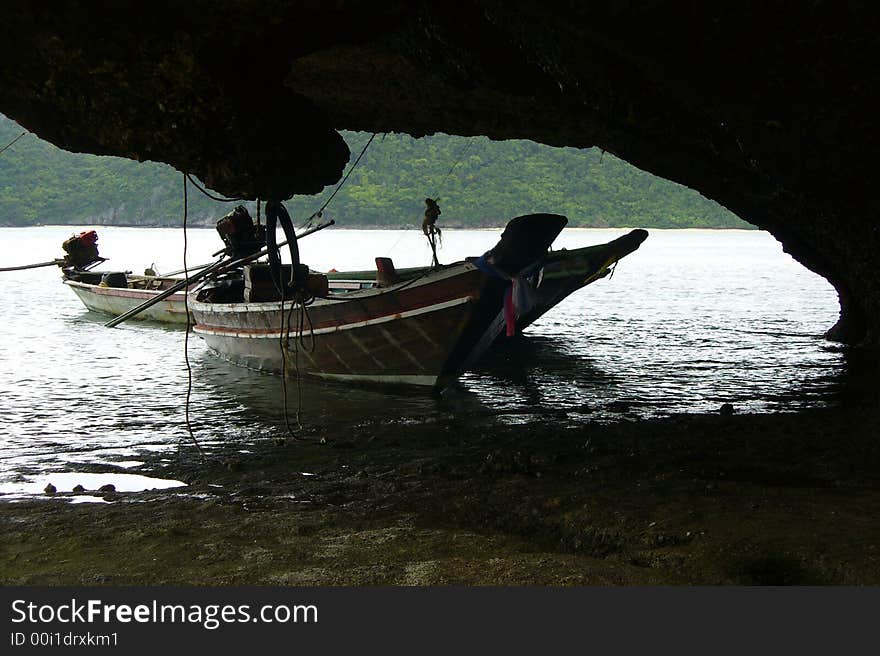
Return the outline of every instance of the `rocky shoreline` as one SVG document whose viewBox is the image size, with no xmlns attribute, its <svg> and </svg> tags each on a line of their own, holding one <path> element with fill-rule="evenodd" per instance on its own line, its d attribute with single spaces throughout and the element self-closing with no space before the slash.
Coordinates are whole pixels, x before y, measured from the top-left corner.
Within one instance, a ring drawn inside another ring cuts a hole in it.
<svg viewBox="0 0 880 656">
<path fill-rule="evenodd" d="M 744 415 L 681 415 L 658 420 L 584 424 L 573 428 L 536 425 L 472 429 L 464 417 L 421 428 L 413 435 L 371 427 L 336 436 L 312 429 L 302 440 L 268 441 L 253 446 L 250 453 L 216 452 L 204 463 L 188 448 L 170 462 L 148 462 L 136 472 L 184 480 L 188 487 L 135 494 L 101 493 L 110 504 L 65 503 L 63 495 L 0 503 L 0 581 L 6 585 L 151 584 L 376 585 L 495 584 L 590 585 L 719 584 L 880 584 L 880 443 L 880 417 L 876 403 L 863 401 L 843 407 L 792 414 Z"/>
</svg>

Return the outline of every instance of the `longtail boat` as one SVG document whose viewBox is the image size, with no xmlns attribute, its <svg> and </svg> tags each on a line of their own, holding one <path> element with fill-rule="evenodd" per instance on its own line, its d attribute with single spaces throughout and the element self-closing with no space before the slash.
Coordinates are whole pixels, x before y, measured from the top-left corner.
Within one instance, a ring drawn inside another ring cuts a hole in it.
<svg viewBox="0 0 880 656">
<path fill-rule="evenodd" d="M 560 215 L 541 214 L 518 217 L 509 222 L 498 244 L 478 261 L 464 261 L 402 276 L 393 270 L 382 271 L 376 287 L 340 292 L 328 291 L 295 307 L 293 302 L 280 298 L 282 292 L 276 289 L 277 300 L 262 300 L 273 293 L 260 272 L 265 265 L 246 266 L 244 280 L 230 279 L 202 289 L 190 306 L 196 322 L 194 329 L 217 354 L 238 365 L 292 376 L 301 374 L 326 380 L 343 382 L 418 386 L 442 390 L 477 360 L 496 338 L 504 323 L 502 308 L 512 280 L 537 265 L 568 220 Z"/>
<path fill-rule="evenodd" d="M 516 317 L 516 331 L 521 332 L 572 293 L 608 275 L 619 260 L 636 250 L 647 237 L 647 231 L 638 229 L 610 242 L 576 249 L 549 251 L 543 259 L 542 266 L 534 273 L 532 282 L 536 293 L 532 309 L 523 312 Z M 112 316 L 119 316 L 180 281 L 178 277 L 112 274 L 89 271 L 65 270 L 64 283 L 72 289 L 88 309 Z M 342 293 L 377 287 L 381 271 L 372 270 L 327 272 L 329 291 Z M 182 291 L 146 310 L 136 318 L 183 326 L 186 322 L 184 297 Z M 396 269 L 397 278 L 403 282 L 431 271 L 430 266 Z"/>
<path fill-rule="evenodd" d="M 114 317 L 122 315 L 182 281 L 181 277 L 165 276 L 134 275 L 123 272 L 107 272 L 72 270 L 64 270 L 63 283 L 72 289 L 87 309 Z M 179 291 L 132 317 L 139 320 L 146 320 L 182 326 L 186 324 L 186 307 L 184 292 Z M 328 273 L 330 291 L 344 292 L 376 286 L 376 270 L 371 277 L 361 277 L 359 271 L 351 275 L 345 272 Z M 427 268 L 402 269 L 398 272 L 404 276 L 413 271 L 424 272 Z"/>
<path fill-rule="evenodd" d="M 115 317 L 127 312 L 175 284 L 180 283 L 182 279 L 173 277 L 131 275 L 121 272 L 65 271 L 63 283 L 71 288 L 88 309 Z M 180 291 L 136 315 L 137 319 L 184 325 L 187 324 L 184 291 Z"/>
<path fill-rule="evenodd" d="M 103 272 L 91 271 L 93 266 L 107 260 L 98 254 L 98 235 L 93 229 L 71 237 L 62 243 L 65 256 L 52 262 L 62 268 L 63 283 L 71 288 L 89 310 L 117 316 L 129 311 L 180 282 L 180 278 L 157 276 L 151 271 L 145 271 L 145 275 L 141 276 L 119 271 Z M 184 291 L 179 292 L 145 310 L 137 318 L 168 323 L 187 324 Z"/>
</svg>

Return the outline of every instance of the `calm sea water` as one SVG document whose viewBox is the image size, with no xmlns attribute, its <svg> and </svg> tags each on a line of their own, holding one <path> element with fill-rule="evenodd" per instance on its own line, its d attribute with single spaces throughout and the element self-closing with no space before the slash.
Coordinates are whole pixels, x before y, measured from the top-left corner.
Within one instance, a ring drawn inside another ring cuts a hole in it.
<svg viewBox="0 0 880 656">
<path fill-rule="evenodd" d="M 638 251 L 621 262 L 614 275 L 574 294 L 530 329 L 526 337 L 503 344 L 442 398 L 309 384 L 303 386 L 301 404 L 295 384 L 289 391 L 289 410 L 300 408 L 305 431 L 333 436 L 396 423 L 411 440 L 419 438 L 419 425 L 466 415 L 476 431 L 492 423 L 555 422 L 561 427 L 586 421 L 609 421 L 621 416 L 650 417 L 673 413 L 713 411 L 727 401 L 743 412 L 790 411 L 831 402 L 845 364 L 841 353 L 820 336 L 837 318 L 836 296 L 829 284 L 792 260 L 769 234 L 749 231 L 654 231 Z M 114 330 L 102 327 L 106 317 L 87 311 L 53 268 L 0 274 L 0 314 L 3 318 L 0 356 L 0 493 L 7 497 L 40 490 L 51 479 L 59 489 L 77 477 L 58 474 L 103 464 L 136 473 L 146 453 L 174 458 L 179 442 L 189 440 L 183 419 L 187 377 L 184 359 L 184 331 L 132 321 Z M 245 451 L 285 433 L 281 378 L 235 367 L 214 356 L 197 337 L 191 337 L 188 350 L 194 377 L 190 418 L 197 437 L 207 449 L 232 442 Z M 430 255 L 419 231 L 326 230 L 301 242 L 302 259 L 314 269 L 368 269 L 376 256 L 391 256 L 398 267 L 428 265 Z M 152 263 L 161 273 L 183 266 L 183 232 L 179 229 L 103 228 L 99 229 L 100 252 L 111 259 L 101 269 L 127 269 L 139 273 Z M 62 254 L 61 242 L 80 227 L 0 229 L 0 267 L 49 260 Z M 448 262 L 483 252 L 495 244 L 501 231 L 457 231 L 445 230 L 441 261 Z M 221 244 L 213 230 L 188 230 L 188 263 L 207 263 Z M 553 246 L 573 248 L 612 240 L 625 230 L 566 230 Z M 131 474 L 114 479 L 119 489 L 150 487 Z"/>
</svg>

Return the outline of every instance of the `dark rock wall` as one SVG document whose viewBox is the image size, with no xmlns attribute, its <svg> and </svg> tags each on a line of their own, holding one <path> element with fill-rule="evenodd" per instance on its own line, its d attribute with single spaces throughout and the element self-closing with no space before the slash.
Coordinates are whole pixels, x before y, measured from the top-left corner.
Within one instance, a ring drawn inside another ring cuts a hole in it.
<svg viewBox="0 0 880 656">
<path fill-rule="evenodd" d="M 0 110 L 64 149 L 164 161 L 197 175 L 218 191 L 233 196 L 286 198 L 294 193 L 313 193 L 339 178 L 349 155 L 335 129 L 406 132 L 417 136 L 437 131 L 497 138 L 527 138 L 553 145 L 600 146 L 642 168 L 687 185 L 724 204 L 745 219 L 773 233 L 795 258 L 833 283 L 841 297 L 842 317 L 830 335 L 845 342 L 880 346 L 880 283 L 877 268 L 878 224 L 875 203 L 880 25 L 871 2 L 716 2 L 712 3 L 515 1 L 411 2 L 346 1 L 330 2 L 72 2 L 42 8 L 15 0 L 5 3 L 0 29 Z"/>
</svg>

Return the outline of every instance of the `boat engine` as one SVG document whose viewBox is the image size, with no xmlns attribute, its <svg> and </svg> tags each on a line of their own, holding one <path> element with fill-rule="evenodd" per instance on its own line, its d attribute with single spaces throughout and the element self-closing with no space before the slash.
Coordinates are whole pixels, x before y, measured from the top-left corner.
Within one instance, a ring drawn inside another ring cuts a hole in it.
<svg viewBox="0 0 880 656">
<path fill-rule="evenodd" d="M 91 230 L 71 237 L 63 242 L 62 247 L 66 254 L 64 258 L 63 268 L 84 269 L 93 264 L 104 261 L 106 259 L 99 256 L 97 244 L 98 236 L 95 230 Z"/>
<path fill-rule="evenodd" d="M 266 232 L 264 226 L 255 224 L 246 208 L 240 205 L 231 212 L 217 221 L 216 228 L 226 247 L 225 252 L 230 256 L 236 259 L 256 253 L 266 245 Z"/>
</svg>

